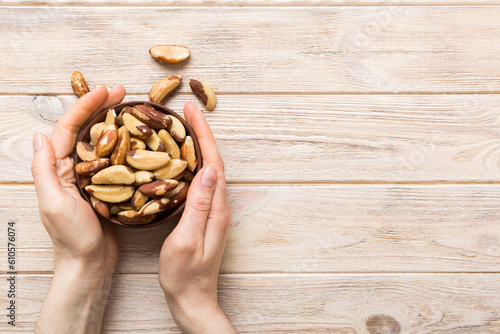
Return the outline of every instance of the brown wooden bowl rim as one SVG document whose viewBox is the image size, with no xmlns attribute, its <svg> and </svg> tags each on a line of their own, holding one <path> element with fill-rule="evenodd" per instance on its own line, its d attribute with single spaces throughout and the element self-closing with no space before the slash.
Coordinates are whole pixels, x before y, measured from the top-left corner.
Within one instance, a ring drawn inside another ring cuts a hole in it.
<svg viewBox="0 0 500 334">
<path fill-rule="evenodd" d="M 91 118 L 84 123 L 80 129 L 77 136 L 77 141 L 84 141 L 89 142 L 90 138 L 90 128 L 95 124 L 104 120 L 109 109 L 115 109 L 117 115 L 124 107 L 128 106 L 132 107 L 136 105 L 143 104 L 150 106 L 159 111 L 165 114 L 173 116 L 180 120 L 184 126 L 188 135 L 192 137 L 195 148 L 198 164 L 193 173 L 195 174 L 203 167 L 203 160 L 200 147 L 199 142 L 194 132 L 184 119 L 175 112 L 167 107 L 159 104 L 147 101 L 130 101 L 128 102 L 123 102 L 102 110 L 93 114 Z M 162 214 L 152 222 L 140 225 L 132 225 L 124 224 L 118 221 L 111 220 L 101 216 L 94 208 L 90 200 L 90 196 L 85 190 L 80 187 L 80 175 L 74 171 L 77 187 L 81 195 L 89 204 L 96 213 L 101 222 L 104 221 L 122 226 L 134 228 L 144 228 L 156 226 L 164 223 L 178 216 L 183 210 L 185 206 L 185 201 L 174 210 Z M 76 152 L 76 145 L 72 154 L 74 159 L 74 167 L 81 161 Z"/>
</svg>

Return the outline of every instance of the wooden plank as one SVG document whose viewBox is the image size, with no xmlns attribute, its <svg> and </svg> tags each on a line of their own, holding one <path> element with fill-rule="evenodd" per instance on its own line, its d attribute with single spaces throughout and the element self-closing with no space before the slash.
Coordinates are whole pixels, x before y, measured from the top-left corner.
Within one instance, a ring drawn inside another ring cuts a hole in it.
<svg viewBox="0 0 500 334">
<path fill-rule="evenodd" d="M 498 208 L 500 185 L 346 185 L 342 186 L 304 186 L 298 187 L 240 186 L 228 188 L 233 218 L 222 268 L 223 273 L 297 272 L 500 272 L 500 212 Z M 38 217 L 36 194 L 32 185 L 0 186 L 0 222 L 16 221 L 17 230 L 17 270 L 27 272 L 51 272 L 53 267 L 51 242 Z M 157 269 L 159 252 L 164 241 L 176 222 L 168 225 L 138 230 L 119 227 L 120 255 L 117 273 L 154 273 Z M 6 254 L 7 233 L 0 233 L 0 253 Z M 1 263 L 0 270 L 7 271 L 7 260 Z"/>
<path fill-rule="evenodd" d="M 333 96 L 317 95 L 311 96 L 225 95 L 219 97 L 218 105 L 214 112 L 204 114 L 214 131 L 222 155 L 226 163 L 227 179 L 231 182 L 300 182 L 320 181 L 335 182 L 342 181 L 355 182 L 372 181 L 377 182 L 500 181 L 499 155 L 500 144 L 498 110 L 500 95 L 349 95 Z M 0 182 L 31 182 L 32 133 L 38 130 L 50 135 L 54 123 L 77 99 L 72 96 L 0 96 L 0 166 Z M 195 97 L 178 93 L 166 104 L 180 113 L 185 102 Z M 129 95 L 126 100 L 143 100 L 145 96 Z"/>
<path fill-rule="evenodd" d="M 500 274 L 389 274 L 329 275 L 221 275 L 219 299 L 223 308 L 240 333 L 381 333 L 368 326 L 370 317 L 389 317 L 400 331 L 386 331 L 382 333 L 495 333 L 500 331 Z M 163 294 L 159 286 L 157 274 L 145 275 L 115 275 L 103 325 L 103 333 L 177 333 L 176 327 L 165 303 Z M 18 304 L 17 323 L 15 330 L 7 325 L 5 320 L 0 323 L 0 331 L 19 332 L 32 332 L 45 294 L 52 278 L 47 275 L 18 275 L 17 280 Z M 2 294 L 0 298 L 2 305 L 6 305 L 6 295 Z M 0 276 L 4 283 L 7 277 Z"/>
<path fill-rule="evenodd" d="M 396 6 L 439 5 L 453 6 L 462 5 L 496 5 L 497 3 L 493 0 L 455 0 L 451 1 L 441 0 L 168 0 L 164 1 L 156 0 L 148 0 L 144 1 L 134 0 L 106 0 L 102 1 L 94 0 L 57 0 L 57 2 L 46 0 L 2 0 L 1 5 L 33 5 L 31 6 L 50 5 L 97 6 L 139 6 L 204 6 L 301 6 L 342 6 L 387 5 Z"/>
<path fill-rule="evenodd" d="M 79 70 L 93 83 L 125 84 L 131 93 L 142 94 L 148 92 L 153 83 L 172 72 L 207 82 L 219 93 L 260 93 L 264 92 L 295 93 L 383 92 L 388 93 L 417 92 L 497 92 L 500 84 L 500 45 L 494 42 L 500 32 L 500 7 L 399 6 L 277 7 L 189 7 L 85 7 L 65 6 L 30 7 L 2 7 L 0 15 L 0 47 L 8 51 L 1 58 L 0 93 L 61 94 L 70 92 L 69 79 L 73 70 Z M 185 44 L 193 51 L 189 63 L 172 66 L 161 65 L 148 56 L 148 48 L 159 43 Z M 123 17 L 135 18 L 123 24 Z M 188 85 L 183 85 L 181 92 L 189 91 Z"/>
</svg>

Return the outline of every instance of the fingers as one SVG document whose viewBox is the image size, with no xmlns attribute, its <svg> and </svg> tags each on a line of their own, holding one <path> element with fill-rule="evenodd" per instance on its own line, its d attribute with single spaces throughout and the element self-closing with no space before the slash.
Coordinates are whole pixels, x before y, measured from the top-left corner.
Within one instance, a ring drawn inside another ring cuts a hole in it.
<svg viewBox="0 0 500 334">
<path fill-rule="evenodd" d="M 200 146 L 203 159 L 204 165 L 217 164 L 221 164 L 222 160 L 216 145 L 214 137 L 201 111 L 199 110 L 194 102 L 190 101 L 184 107 L 184 115 L 187 122 L 193 129 L 198 139 Z"/>
<path fill-rule="evenodd" d="M 218 254 L 223 251 L 228 229 L 231 222 L 231 215 L 227 197 L 223 163 L 215 142 L 214 137 L 203 115 L 194 102 L 188 102 L 184 108 L 184 115 L 188 123 L 194 130 L 198 139 L 202 153 L 203 159 L 203 165 L 206 167 L 211 166 L 217 170 L 217 180 L 209 217 L 205 230 L 205 237 L 204 242 L 205 252 L 208 256 Z"/>
<path fill-rule="evenodd" d="M 187 197 L 185 209 L 181 219 L 174 232 L 176 234 L 180 234 L 183 240 L 195 240 L 202 241 L 204 237 L 208 216 L 210 211 L 215 190 L 215 187 L 217 179 L 217 171 L 212 167 L 205 167 L 196 176 L 190 186 Z"/>
<path fill-rule="evenodd" d="M 106 107 L 120 102 L 123 98 L 125 94 L 125 90 L 122 85 L 116 87 L 108 93 L 104 85 L 93 90 L 79 99 L 63 117 L 59 120 L 55 126 L 51 136 L 51 140 L 54 150 L 56 159 L 64 158 L 71 153 L 74 147 L 77 135 L 80 128 L 89 118 L 95 112 Z"/>
<path fill-rule="evenodd" d="M 51 207 L 48 204 L 59 201 L 57 199 L 64 196 L 64 190 L 57 175 L 55 165 L 56 162 L 55 153 L 50 141 L 44 134 L 39 133 L 35 133 L 33 137 L 33 144 L 34 154 L 31 169 L 39 200 L 40 207 Z"/>
</svg>

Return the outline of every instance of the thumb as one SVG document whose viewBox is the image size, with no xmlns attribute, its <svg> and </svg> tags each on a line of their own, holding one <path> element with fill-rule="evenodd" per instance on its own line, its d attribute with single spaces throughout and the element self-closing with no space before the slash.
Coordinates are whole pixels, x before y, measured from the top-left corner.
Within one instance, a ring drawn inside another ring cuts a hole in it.
<svg viewBox="0 0 500 334">
<path fill-rule="evenodd" d="M 50 141 L 45 134 L 35 133 L 33 137 L 33 148 L 34 152 L 31 170 L 38 196 L 40 204 L 44 203 L 44 201 L 52 201 L 64 192 L 57 175 L 55 164 L 56 162 L 54 149 Z"/>
<path fill-rule="evenodd" d="M 190 186 L 188 192 L 185 209 L 181 219 L 177 227 L 176 226 L 177 233 L 180 233 L 187 237 L 195 235 L 203 237 L 214 193 L 217 176 L 217 171 L 212 167 L 206 167 L 197 174 Z"/>
</svg>

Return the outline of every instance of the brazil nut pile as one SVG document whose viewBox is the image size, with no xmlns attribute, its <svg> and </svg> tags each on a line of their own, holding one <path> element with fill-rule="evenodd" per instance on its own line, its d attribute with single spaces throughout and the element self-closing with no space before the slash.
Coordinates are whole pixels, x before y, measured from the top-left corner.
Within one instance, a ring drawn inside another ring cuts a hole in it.
<svg viewBox="0 0 500 334">
<path fill-rule="evenodd" d="M 89 195 L 96 212 L 105 218 L 112 220 L 116 219 L 123 224 L 135 225 L 151 223 L 160 213 L 175 209 L 184 201 L 198 163 L 193 140 L 190 136 L 186 135 L 186 130 L 180 120 L 173 116 L 164 114 L 147 105 L 125 106 L 118 114 L 114 109 L 107 110 L 105 121 L 95 124 L 90 128 L 90 142 L 79 141 L 76 147 L 77 154 L 81 161 L 74 168 L 79 175 L 80 185 Z"/>
</svg>

